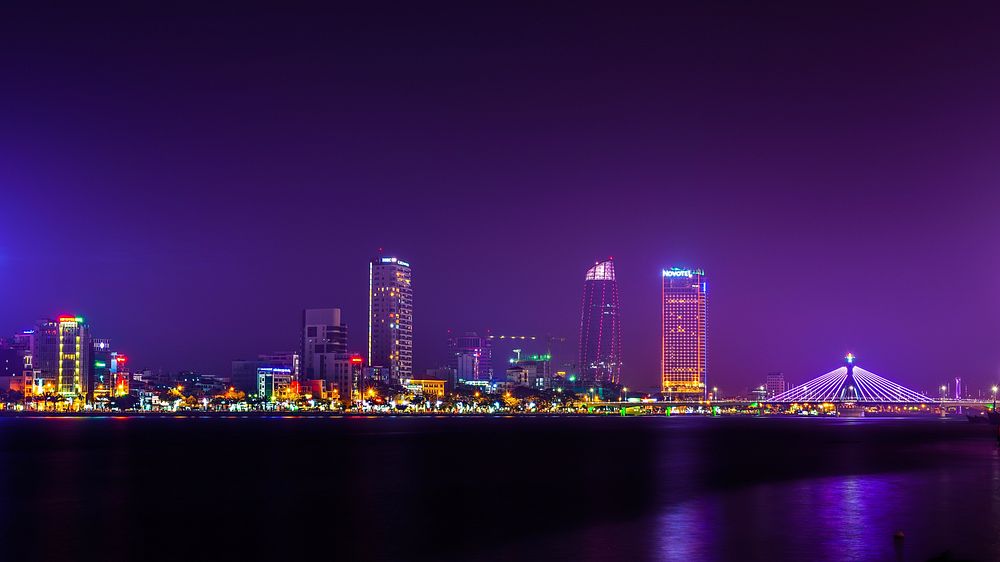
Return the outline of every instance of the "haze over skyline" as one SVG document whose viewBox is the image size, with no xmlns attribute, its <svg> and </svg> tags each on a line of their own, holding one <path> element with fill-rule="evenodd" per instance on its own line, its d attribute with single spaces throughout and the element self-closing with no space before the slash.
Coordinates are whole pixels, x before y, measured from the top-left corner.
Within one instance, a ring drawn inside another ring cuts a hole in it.
<svg viewBox="0 0 1000 562">
<path fill-rule="evenodd" d="M 341 307 L 347 320 L 351 350 L 365 350 L 368 262 L 381 247 L 413 264 L 415 371 L 445 364 L 447 330 L 556 335 L 569 339 L 557 359 L 575 359 L 584 273 L 596 261 L 614 255 L 622 310 L 623 381 L 627 386 L 656 387 L 659 379 L 660 269 L 672 266 L 703 267 L 708 278 L 708 384 L 737 393 L 775 370 L 797 383 L 831 370 L 849 350 L 863 367 L 914 388 L 933 388 L 960 375 L 970 387 L 984 387 L 1000 378 L 1000 189 L 998 87 L 1000 83 L 1000 6 L 990 5 L 881 4 L 851 11 L 840 3 L 720 8 L 712 3 L 684 8 L 585 6 L 574 12 L 536 7 L 396 6 L 392 12 L 253 5 L 68 7 L 54 14 L 32 6 L 15 9 L 0 22 L 0 62 L 7 76 L 0 133 L 0 334 L 13 334 L 45 316 L 75 312 L 144 367 L 228 373 L 230 360 L 297 347 L 302 308 Z"/>
</svg>

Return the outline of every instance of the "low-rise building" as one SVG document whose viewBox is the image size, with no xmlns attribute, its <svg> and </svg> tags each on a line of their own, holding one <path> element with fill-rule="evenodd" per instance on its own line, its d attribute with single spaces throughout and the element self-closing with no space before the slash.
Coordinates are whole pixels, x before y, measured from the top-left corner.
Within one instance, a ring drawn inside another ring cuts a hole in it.
<svg viewBox="0 0 1000 562">
<path fill-rule="evenodd" d="M 439 379 L 410 379 L 405 382 L 405 388 L 416 395 L 420 395 L 426 398 L 441 398 L 445 396 L 446 381 Z"/>
</svg>

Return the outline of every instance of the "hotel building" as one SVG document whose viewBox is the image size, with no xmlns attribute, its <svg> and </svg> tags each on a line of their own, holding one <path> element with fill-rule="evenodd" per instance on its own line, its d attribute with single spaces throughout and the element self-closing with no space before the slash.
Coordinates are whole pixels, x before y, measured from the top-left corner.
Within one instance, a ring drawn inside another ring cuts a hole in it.
<svg viewBox="0 0 1000 562">
<path fill-rule="evenodd" d="M 704 398 L 706 389 L 707 343 L 706 317 L 707 309 L 707 284 L 704 271 L 673 267 L 662 271 L 662 321 L 661 376 L 662 391 L 667 399 L 695 399 Z"/>
<path fill-rule="evenodd" d="M 412 377 L 413 317 L 413 304 L 410 264 L 395 257 L 379 256 L 369 263 L 369 311 L 368 364 L 373 370 L 381 367 L 388 369 L 387 378 L 393 384 L 401 384 Z"/>
</svg>

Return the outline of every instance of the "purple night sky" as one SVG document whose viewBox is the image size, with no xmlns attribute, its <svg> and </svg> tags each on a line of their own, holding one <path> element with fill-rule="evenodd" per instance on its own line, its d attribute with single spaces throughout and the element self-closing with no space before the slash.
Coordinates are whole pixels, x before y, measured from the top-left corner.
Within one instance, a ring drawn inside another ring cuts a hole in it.
<svg viewBox="0 0 1000 562">
<path fill-rule="evenodd" d="M 584 271 L 598 259 L 614 255 L 621 289 L 625 382 L 630 388 L 658 385 L 660 268 L 675 265 L 703 267 L 709 276 L 709 385 L 740 393 L 775 369 L 795 383 L 836 368 L 847 350 L 859 355 L 859 365 L 918 389 L 934 387 L 957 376 L 976 389 L 1000 377 L 1000 9 L 997 3 L 691 3 L 627 8 L 618 3 L 553 7 L 412 3 L 361 11 L 237 3 L 207 9 L 203 3 L 7 9 L 0 21 L 0 62 L 3 73 L 0 150 L 0 334 L 12 334 L 44 316 L 78 312 L 140 366 L 228 373 L 230 360 L 296 347 L 301 308 L 338 306 L 345 310 L 353 349 L 365 349 L 368 261 L 381 246 L 414 264 L 415 367 L 420 371 L 444 363 L 447 329 L 568 336 L 559 358 L 575 358 Z"/>
</svg>

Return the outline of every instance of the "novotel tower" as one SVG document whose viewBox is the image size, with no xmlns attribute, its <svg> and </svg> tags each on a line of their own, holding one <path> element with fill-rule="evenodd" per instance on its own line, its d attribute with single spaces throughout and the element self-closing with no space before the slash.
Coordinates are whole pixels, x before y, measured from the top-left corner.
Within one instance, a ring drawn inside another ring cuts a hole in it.
<svg viewBox="0 0 1000 562">
<path fill-rule="evenodd" d="M 413 319 L 413 301 L 410 264 L 395 257 L 379 256 L 372 260 L 369 267 L 369 314 L 368 359 L 370 368 L 380 367 L 387 370 L 389 380 L 397 385 L 412 377 Z"/>
<path fill-rule="evenodd" d="M 661 376 L 662 390 L 667 399 L 696 399 L 705 397 L 707 356 L 706 352 L 707 334 L 706 326 L 707 306 L 707 285 L 704 270 L 673 267 L 662 271 L 662 323 Z"/>
</svg>

